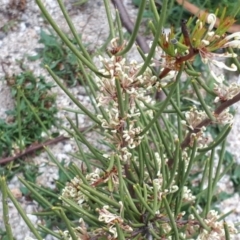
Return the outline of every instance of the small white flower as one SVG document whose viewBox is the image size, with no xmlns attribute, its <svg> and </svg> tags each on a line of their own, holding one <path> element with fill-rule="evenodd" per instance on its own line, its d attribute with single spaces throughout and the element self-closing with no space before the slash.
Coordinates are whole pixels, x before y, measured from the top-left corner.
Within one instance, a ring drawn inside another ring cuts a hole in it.
<svg viewBox="0 0 240 240">
<path fill-rule="evenodd" d="M 214 92 L 219 96 L 215 98 L 214 102 L 225 101 L 226 101 L 233 98 L 235 96 L 240 93 L 240 84 L 236 83 L 232 83 L 228 86 L 227 86 L 223 84 L 218 85 L 216 84 L 215 83 Z"/>
<path fill-rule="evenodd" d="M 183 188 L 183 201 L 187 202 L 191 202 L 195 200 L 196 198 L 196 197 L 192 195 L 190 188 L 189 190 L 185 185 Z"/>
<path fill-rule="evenodd" d="M 207 46 L 211 43 L 207 40 L 203 39 L 201 42 L 206 46 Z"/>
<path fill-rule="evenodd" d="M 224 40 L 228 40 L 227 41 L 231 39 L 235 39 L 236 40 L 240 39 L 240 32 L 236 32 L 234 33 L 233 33 L 225 37 Z"/>
<path fill-rule="evenodd" d="M 237 71 L 237 66 L 235 64 L 231 64 L 230 68 L 229 66 L 228 66 L 223 62 L 218 61 L 216 60 L 212 60 L 211 63 L 212 63 L 218 67 L 219 68 L 225 69 L 229 71 Z"/>
<path fill-rule="evenodd" d="M 222 46 L 226 48 L 229 47 L 236 48 L 240 48 L 240 40 L 234 40 L 232 41 L 227 42 Z"/>
<path fill-rule="evenodd" d="M 207 117 L 206 113 L 203 111 L 197 110 L 195 106 L 190 109 L 190 111 L 186 112 L 185 111 L 185 116 L 187 121 L 188 127 L 192 130 L 201 122 Z"/>
<path fill-rule="evenodd" d="M 213 28 L 216 22 L 217 18 L 215 14 L 208 14 L 207 20 L 208 21 L 206 22 L 210 24 L 208 28 L 208 31 L 211 31 Z"/>
<path fill-rule="evenodd" d="M 118 215 L 112 213 L 107 210 L 110 207 L 106 205 L 101 209 L 97 209 L 95 210 L 99 212 L 99 216 L 98 220 L 104 222 L 108 224 L 109 223 L 113 223 L 113 225 L 116 221 L 122 224 L 123 220 L 120 216 L 116 216 Z"/>
<path fill-rule="evenodd" d="M 221 111 L 221 114 L 215 116 L 216 122 L 219 124 L 232 124 L 233 120 L 233 116 L 230 112 L 229 114 L 229 108 L 225 109 L 222 113 Z"/>
<path fill-rule="evenodd" d="M 114 239 L 117 239 L 118 235 L 116 227 L 112 226 L 111 225 L 108 229 L 109 232 L 113 234 Z"/>
</svg>

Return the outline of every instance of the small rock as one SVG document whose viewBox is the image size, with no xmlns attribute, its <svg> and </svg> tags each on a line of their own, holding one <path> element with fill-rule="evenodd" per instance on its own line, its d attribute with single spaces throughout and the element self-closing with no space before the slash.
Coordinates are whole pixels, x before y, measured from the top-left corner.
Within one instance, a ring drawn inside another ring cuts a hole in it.
<svg viewBox="0 0 240 240">
<path fill-rule="evenodd" d="M 4 32 L 0 32 L 0 40 L 2 40 L 6 35 Z"/>
<path fill-rule="evenodd" d="M 63 151 L 67 153 L 72 151 L 72 147 L 71 144 L 67 144 L 65 145 L 64 145 L 63 149 L 65 150 Z"/>
<path fill-rule="evenodd" d="M 19 188 L 14 188 L 10 190 L 13 195 L 16 199 L 20 199 L 22 197 L 22 193 Z"/>
</svg>

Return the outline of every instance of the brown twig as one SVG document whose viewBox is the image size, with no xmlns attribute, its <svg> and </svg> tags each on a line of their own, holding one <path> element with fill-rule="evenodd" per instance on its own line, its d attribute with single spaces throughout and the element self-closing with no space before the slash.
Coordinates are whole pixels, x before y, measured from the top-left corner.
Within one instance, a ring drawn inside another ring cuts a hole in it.
<svg viewBox="0 0 240 240">
<path fill-rule="evenodd" d="M 117 10 L 118 10 L 120 15 L 121 21 L 123 25 L 131 35 L 132 31 L 133 33 L 134 26 L 130 18 L 128 13 L 123 4 L 123 1 L 121 0 L 112 0 L 112 2 Z M 137 43 L 141 49 L 144 53 L 148 53 L 149 51 L 149 47 L 146 41 L 145 37 L 141 36 L 142 35 L 137 35 L 136 40 Z"/>
<path fill-rule="evenodd" d="M 201 128 L 205 126 L 205 127 L 214 122 L 208 118 L 204 120 L 195 127 L 194 130 L 190 131 L 184 140 L 181 144 L 181 148 L 184 149 L 189 145 L 191 138 L 191 134 L 194 133 L 198 133 L 201 129 Z M 240 101 L 240 93 L 233 97 L 233 98 L 223 102 L 215 109 L 214 114 L 216 116 L 217 116 L 223 112 L 224 110 L 232 105 L 237 102 Z"/>
<path fill-rule="evenodd" d="M 34 153 L 34 152 L 43 148 L 46 146 L 58 143 L 59 142 L 69 139 L 69 137 L 66 137 L 62 135 L 59 136 L 53 139 L 48 140 L 42 143 L 34 144 L 31 145 L 23 151 L 19 153 L 14 156 L 4 158 L 0 160 L 0 165 L 3 164 L 5 164 L 15 160 L 23 157 L 29 154 Z"/>
<path fill-rule="evenodd" d="M 0 165 L 3 164 L 5 164 L 15 160 L 23 157 L 29 154 L 31 154 L 38 150 L 39 150 L 45 147 L 46 146 L 58 143 L 59 142 L 70 139 L 71 138 L 61 135 L 53 139 L 48 140 L 44 141 L 46 142 L 33 144 L 28 147 L 23 151 L 19 153 L 14 156 L 4 158 L 0 159 Z M 83 132 L 87 130 L 90 127 L 83 127 L 78 130 L 82 132 Z"/>
</svg>

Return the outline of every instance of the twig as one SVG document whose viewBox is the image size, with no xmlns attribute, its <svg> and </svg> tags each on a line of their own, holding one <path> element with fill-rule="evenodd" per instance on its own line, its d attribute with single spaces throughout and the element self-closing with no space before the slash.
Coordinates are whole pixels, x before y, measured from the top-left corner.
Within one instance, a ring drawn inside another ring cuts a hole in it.
<svg viewBox="0 0 240 240">
<path fill-rule="evenodd" d="M 25 156 L 43 148 L 44 147 L 50 145 L 55 144 L 62 141 L 69 139 L 69 137 L 66 137 L 62 135 L 59 136 L 53 139 L 48 140 L 42 143 L 34 144 L 31 145 L 22 152 L 19 153 L 14 156 L 4 158 L 0 160 L 0 165 L 3 164 L 5 164 L 9 162 L 13 161 L 17 159 Z"/>
<path fill-rule="evenodd" d="M 184 140 L 181 144 L 181 148 L 184 149 L 189 145 L 191 138 L 191 134 L 194 133 L 198 133 L 204 125 L 205 127 L 212 123 L 214 122 L 208 118 L 204 120 L 195 127 L 194 130 L 190 131 Z M 233 97 L 233 98 L 221 103 L 220 106 L 215 109 L 214 114 L 216 116 L 217 116 L 223 112 L 224 110 L 232 105 L 237 102 L 240 101 L 240 93 Z"/>
<path fill-rule="evenodd" d="M 14 156 L 4 158 L 0 159 L 0 166 L 1 164 L 5 164 L 7 163 L 23 157 L 29 154 L 31 154 L 38 150 L 39 150 L 45 147 L 46 146 L 58 143 L 59 142 L 70 139 L 71 138 L 61 135 L 53 139 L 47 140 L 45 142 L 41 143 L 33 144 L 28 147 L 23 151 L 19 153 Z M 79 131 L 83 132 L 90 128 L 88 127 L 83 127 L 79 129 Z"/>
<path fill-rule="evenodd" d="M 132 31 L 133 32 L 134 25 L 133 24 L 128 14 L 128 13 L 123 4 L 123 1 L 121 0 L 112 0 L 112 2 L 117 10 L 119 11 L 119 16 L 120 14 L 121 21 L 123 25 L 131 35 Z M 142 35 L 137 35 L 136 40 L 137 43 L 141 49 L 144 53 L 148 53 L 149 51 L 149 47 L 146 41 L 145 37 L 141 36 Z"/>
</svg>

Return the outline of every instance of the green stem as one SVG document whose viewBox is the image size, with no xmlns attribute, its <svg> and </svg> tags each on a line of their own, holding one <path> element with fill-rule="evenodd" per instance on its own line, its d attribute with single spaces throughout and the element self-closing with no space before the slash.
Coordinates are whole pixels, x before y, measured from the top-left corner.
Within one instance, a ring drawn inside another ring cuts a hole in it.
<svg viewBox="0 0 240 240">
<path fill-rule="evenodd" d="M 166 209 L 168 216 L 170 220 L 170 222 L 172 226 L 173 230 L 175 234 L 175 238 L 173 239 L 178 240 L 179 240 L 179 235 L 177 226 L 172 212 L 170 208 L 167 200 L 165 196 L 162 199 Z"/>
<path fill-rule="evenodd" d="M 157 23 L 159 20 L 159 14 L 155 4 L 155 1 L 154 0 L 150 0 L 149 2 L 151 11 L 152 11 L 154 18 L 154 19 Z"/>
<path fill-rule="evenodd" d="M 119 13 L 119 12 L 116 8 L 116 15 L 117 25 L 118 29 L 119 39 L 120 44 L 123 44 L 124 38 L 123 36 L 122 25 Z"/>
<path fill-rule="evenodd" d="M 40 193 L 25 180 L 22 178 L 20 177 L 18 178 L 23 185 L 26 186 L 27 189 L 31 192 L 32 196 L 37 199 L 37 202 L 40 202 L 43 207 L 45 204 L 45 207 L 50 208 L 52 207 L 51 203 L 44 198 Z"/>
<path fill-rule="evenodd" d="M 125 238 L 123 232 L 118 223 L 115 223 L 116 229 L 117 229 L 118 239 L 125 240 Z"/>
<path fill-rule="evenodd" d="M 182 127 L 181 119 L 182 120 L 180 116 L 179 115 L 178 113 L 177 115 L 177 119 L 178 133 L 178 137 L 180 142 L 182 142 L 183 138 Z M 177 108 L 179 109 L 181 108 L 180 93 L 180 81 L 179 81 L 176 87 L 176 98 Z"/>
<path fill-rule="evenodd" d="M 232 125 L 226 125 L 221 131 L 221 132 L 217 137 L 208 147 L 204 148 L 198 149 L 198 152 L 206 152 L 220 145 L 222 141 L 224 141 L 231 130 L 232 129 Z"/>
<path fill-rule="evenodd" d="M 11 227 L 9 221 L 9 210 L 8 206 L 7 189 L 6 180 L 4 176 L 2 177 L 0 177 L 0 183 L 2 194 L 2 198 L 3 216 L 3 220 L 7 235 L 7 239 L 10 240 L 14 240 Z"/>
<path fill-rule="evenodd" d="M 14 205 L 17 210 L 17 211 L 23 219 L 24 221 L 27 225 L 31 231 L 33 235 L 38 239 L 36 240 L 42 240 L 42 238 L 30 220 L 27 216 L 25 212 L 22 208 L 20 204 L 17 201 L 9 189 L 6 187 L 7 194 L 10 199 Z"/>
<path fill-rule="evenodd" d="M 83 53 L 84 57 L 92 64 L 92 60 L 86 49 L 83 45 L 75 28 L 73 24 L 71 19 L 68 14 L 65 7 L 64 6 L 62 0 L 57 0 L 63 14 L 65 19 L 67 22 L 70 29 L 72 33 L 75 38 L 76 41 L 80 48 Z"/>
<path fill-rule="evenodd" d="M 70 234 L 72 240 L 78 240 L 78 239 L 70 223 L 70 221 L 65 214 L 62 208 L 58 207 L 54 207 L 51 209 L 55 212 L 58 212 L 62 220 L 65 222 L 66 226 L 67 229 L 69 234 Z"/>
<path fill-rule="evenodd" d="M 60 235 L 57 233 L 51 230 L 44 226 L 39 224 L 38 227 L 39 227 L 39 231 L 44 233 L 45 235 L 46 233 L 52 236 L 57 238 L 58 239 L 62 239 Z M 51 214 L 52 216 L 52 213 Z"/>
<path fill-rule="evenodd" d="M 124 109 L 124 105 L 122 95 L 122 91 L 120 81 L 120 79 L 116 78 L 115 79 L 115 83 L 117 92 L 118 108 L 119 108 L 120 118 L 123 119 L 125 114 Z"/>
<path fill-rule="evenodd" d="M 76 145 L 77 144 L 80 157 L 81 155 L 81 160 L 79 156 L 78 158 L 79 160 L 84 162 L 85 163 L 87 168 L 87 172 L 90 172 L 88 173 L 92 172 L 92 168 L 90 162 L 87 158 L 85 153 L 84 152 L 82 147 L 82 143 L 77 139 L 77 135 L 73 135 Z"/>
<path fill-rule="evenodd" d="M 155 35 L 154 38 L 151 48 L 146 59 L 145 60 L 143 65 L 141 69 L 138 74 L 139 75 L 143 74 L 146 69 L 150 64 L 151 60 L 154 55 L 157 44 L 158 44 L 159 38 L 162 33 L 163 25 L 164 23 L 167 10 L 168 0 L 163 0 L 163 3 L 160 17 L 157 24 L 156 28 L 157 30 Z M 143 2 L 142 0 L 141 2 Z"/>
<path fill-rule="evenodd" d="M 19 146 L 21 151 L 22 151 L 24 147 L 22 135 L 22 129 L 21 122 L 22 124 L 21 114 L 21 110 L 20 108 L 21 104 L 20 100 L 21 102 L 21 93 L 20 86 L 18 86 L 17 89 L 17 121 L 18 125 L 19 141 Z"/>
<path fill-rule="evenodd" d="M 176 148 L 174 153 L 175 155 L 173 161 L 173 169 L 171 171 L 171 175 L 166 188 L 168 189 L 171 185 L 174 179 L 174 178 L 176 175 L 177 167 L 179 166 L 178 162 L 179 164 L 179 156 L 180 144 L 178 139 L 176 142 L 175 140 Z"/>
<path fill-rule="evenodd" d="M 118 56 L 120 56 L 128 52 L 132 47 L 134 43 L 136 38 L 139 31 L 139 29 L 143 15 L 145 8 L 146 2 L 148 1 L 144 0 L 141 0 L 141 2 L 138 10 L 138 14 L 135 25 L 134 24 L 134 28 L 131 34 L 131 36 L 127 46 L 126 45 L 125 49 L 117 53 Z"/>
<path fill-rule="evenodd" d="M 99 161 L 101 161 L 102 164 L 105 165 L 107 164 L 106 159 L 101 155 L 103 154 L 100 154 L 99 150 L 94 147 L 84 136 L 82 132 L 78 129 L 71 119 L 67 117 L 67 119 L 69 122 L 74 131 L 74 134 L 72 135 L 77 135 L 82 143 L 86 145 L 88 148 L 94 155 Z"/>
<path fill-rule="evenodd" d="M 198 83 L 205 91 L 213 96 L 216 96 L 216 93 L 208 87 L 200 77 L 196 77 L 195 79 Z M 193 67 L 192 66 L 189 62 L 186 62 L 186 64 L 188 68 L 189 69 L 193 71 L 194 71 Z"/>
<path fill-rule="evenodd" d="M 82 183 L 81 182 L 80 187 L 81 187 L 86 190 L 93 195 L 95 199 L 96 198 L 102 199 L 103 202 L 105 202 L 110 205 L 118 209 L 122 208 L 121 207 L 121 205 L 117 202 L 109 198 L 109 197 L 102 194 L 98 192 L 98 190 L 93 188 L 93 187 L 88 186 Z"/>
<path fill-rule="evenodd" d="M 188 165 L 187 169 L 184 175 L 183 179 L 181 183 L 181 189 L 184 186 L 189 176 L 190 171 L 192 168 L 192 166 L 194 162 L 196 152 L 197 148 L 197 140 L 195 139 L 191 154 L 191 155 Z"/>
<path fill-rule="evenodd" d="M 63 84 L 54 73 L 49 67 L 50 66 L 45 66 L 48 71 L 55 81 L 59 86 L 67 95 L 84 113 L 96 123 L 100 125 L 101 123 L 99 119 L 93 114 L 84 107 L 70 92 Z M 35 0 L 37 1 L 39 0 Z"/>
<path fill-rule="evenodd" d="M 200 100 L 201 105 L 205 111 L 210 120 L 214 121 L 214 118 L 210 110 L 209 109 L 208 105 L 206 105 L 205 101 L 204 101 L 202 96 L 195 81 L 196 80 L 192 80 L 192 84 L 195 91 L 197 95 L 199 102 Z"/>
<path fill-rule="evenodd" d="M 175 91 L 177 84 L 177 79 L 176 81 L 172 86 L 170 91 L 165 100 L 158 111 L 155 115 L 154 117 L 148 124 L 145 128 L 140 134 L 141 136 L 145 134 L 159 118 L 162 113 L 166 107 L 168 103 L 172 97 Z M 179 75 L 181 75 L 181 71 L 180 70 Z"/>
<path fill-rule="evenodd" d="M 212 149 L 211 154 L 210 160 L 209 163 L 209 168 L 208 179 L 208 183 L 207 200 L 205 212 L 205 215 L 206 217 L 211 208 L 212 197 L 213 193 L 213 175 L 214 161 L 215 149 Z"/>
<path fill-rule="evenodd" d="M 58 169 L 62 171 L 69 181 L 74 177 L 72 177 L 70 176 L 67 171 L 66 167 L 61 164 L 54 156 L 51 152 L 48 147 L 44 147 L 44 148 L 48 154 L 48 155 L 54 164 L 55 163 L 57 165 Z"/>
<path fill-rule="evenodd" d="M 214 190 L 216 186 L 218 181 L 219 181 L 220 172 L 223 165 L 223 161 L 225 152 L 226 144 L 227 143 L 226 139 L 225 139 L 222 144 L 221 149 L 219 156 L 219 160 L 215 175 L 215 176 L 212 186 L 213 190 Z"/>
<path fill-rule="evenodd" d="M 225 240 L 230 240 L 230 235 L 227 223 L 224 221 L 224 226 L 225 236 Z"/>
<path fill-rule="evenodd" d="M 164 146 L 164 151 L 166 151 L 168 158 L 172 158 L 173 155 L 171 149 L 170 151 L 171 146 L 169 145 L 168 141 L 164 135 L 163 133 L 163 129 L 161 127 L 159 122 L 156 123 L 158 136 L 160 137 L 161 141 L 161 142 Z"/>
<path fill-rule="evenodd" d="M 156 214 L 153 210 L 147 203 L 142 195 L 139 190 L 140 190 L 140 186 L 137 184 L 138 185 L 134 185 L 133 188 L 135 192 L 137 195 L 138 199 L 147 210 L 149 213 L 150 214 L 153 216 Z"/>
<path fill-rule="evenodd" d="M 120 162 L 120 160 L 118 156 L 115 156 L 115 158 L 117 165 L 116 163 L 117 167 L 118 174 L 119 184 L 119 188 L 120 198 L 122 202 L 124 202 L 123 200 L 125 196 L 124 191 L 124 179 L 122 173 L 122 166 Z"/>
<path fill-rule="evenodd" d="M 184 114 L 181 113 L 181 110 L 174 101 L 173 99 L 170 99 L 171 104 L 173 108 L 174 108 L 176 112 L 179 116 L 180 118 L 184 120 L 185 119 Z M 165 94 L 166 96 L 167 94 L 167 93 L 166 89 L 162 88 L 164 89 L 162 89 Z M 164 112 L 166 111 L 168 110 L 164 110 Z"/>
<path fill-rule="evenodd" d="M 78 205 L 73 201 L 67 198 L 63 197 L 61 197 L 61 200 L 66 203 L 74 209 L 75 209 L 76 212 L 78 213 L 78 212 L 82 214 L 83 216 L 83 218 L 88 218 L 92 220 L 94 222 L 99 223 L 99 222 L 98 218 L 94 216 L 95 215 L 88 213 L 90 212 L 86 210 Z"/>
<path fill-rule="evenodd" d="M 240 64 L 238 60 L 238 58 L 232 58 L 232 59 L 234 63 L 237 67 L 238 68 L 238 72 L 240 72 Z M 234 52 L 232 48 L 228 48 L 228 51 L 233 54 L 234 54 Z"/>
<path fill-rule="evenodd" d="M 207 226 L 207 225 L 203 220 L 200 215 L 199 215 L 194 207 L 191 207 L 191 212 L 192 210 L 193 214 L 195 217 L 199 222 L 202 227 L 208 231 L 212 230 L 211 229 L 211 228 Z"/>
<path fill-rule="evenodd" d="M 50 15 L 42 3 L 41 0 L 36 0 L 36 2 L 38 5 L 41 11 L 46 18 L 48 22 L 53 28 L 55 31 L 68 47 L 88 68 L 95 73 L 100 76 L 103 76 L 103 74 L 99 73 L 97 68 L 84 57 L 70 41 L 60 29 Z"/>
<path fill-rule="evenodd" d="M 109 0 L 104 0 L 104 3 L 107 16 L 109 26 L 110 34 L 111 38 L 114 38 L 115 36 L 113 21 L 111 13 L 109 4 Z"/>
<path fill-rule="evenodd" d="M 31 110 L 35 117 L 37 121 L 41 126 L 42 128 L 49 138 L 51 138 L 51 136 L 45 126 L 41 120 L 39 116 L 35 110 L 35 106 L 34 108 L 26 97 L 22 91 L 21 94 L 21 95 L 28 106 Z"/>
</svg>

